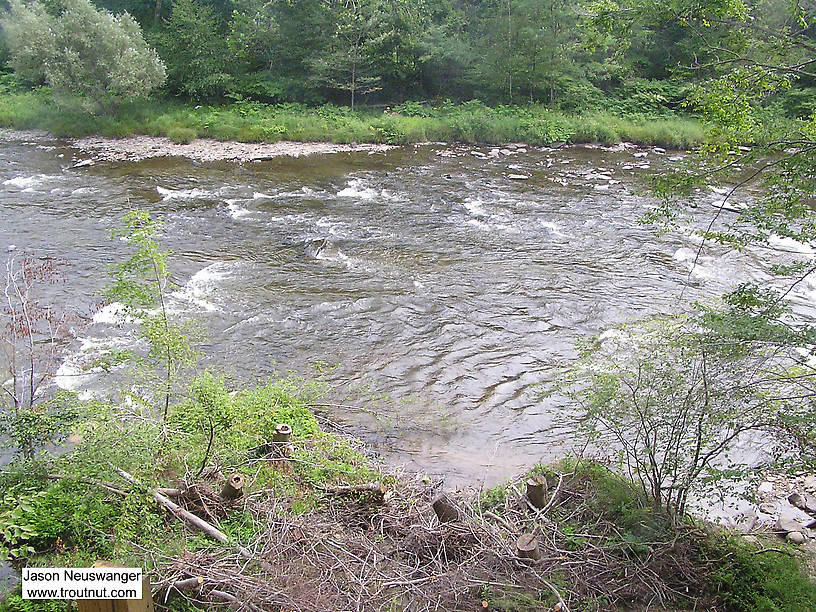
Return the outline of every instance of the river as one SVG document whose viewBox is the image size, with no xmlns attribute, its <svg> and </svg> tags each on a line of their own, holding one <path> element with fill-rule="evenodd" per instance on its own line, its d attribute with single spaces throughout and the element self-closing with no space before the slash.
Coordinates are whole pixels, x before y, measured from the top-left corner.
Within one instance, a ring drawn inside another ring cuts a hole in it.
<svg viewBox="0 0 816 612">
<path fill-rule="evenodd" d="M 578 445 L 558 398 L 542 398 L 541 391 L 573 357 L 575 340 L 634 318 L 679 308 L 682 288 L 686 300 L 711 298 L 741 280 L 767 278 L 768 251 L 728 252 L 707 244 L 696 268 L 689 274 L 698 241 L 679 232 L 661 235 L 637 222 L 653 203 L 644 179 L 681 161 L 681 154 L 640 147 L 499 148 L 428 144 L 370 153 L 348 152 L 240 164 L 164 158 L 73 167 L 89 157 L 67 142 L 41 135 L 0 141 L 0 251 L 64 258 L 66 278 L 54 298 L 84 310 L 108 280 L 107 266 L 127 256 L 127 245 L 108 236 L 128 209 L 145 207 L 166 224 L 162 244 L 174 251 L 170 267 L 179 286 L 171 305 L 180 315 L 197 319 L 206 335 L 204 364 L 242 379 L 259 379 L 290 370 L 312 376 L 316 365 L 332 390 L 327 402 L 363 408 L 329 408 L 326 416 L 365 438 L 385 459 L 446 477 L 449 484 L 497 481 L 537 461 L 555 459 Z M 130 337 L 109 307 L 78 328 L 56 382 L 87 393 L 97 393 L 111 383 L 103 374 L 72 376 L 78 352 L 126 344 Z M 709 219 L 721 194 L 713 189 L 698 192 L 697 220 Z M 810 286 L 802 286 L 801 308 L 813 302 Z"/>
</svg>

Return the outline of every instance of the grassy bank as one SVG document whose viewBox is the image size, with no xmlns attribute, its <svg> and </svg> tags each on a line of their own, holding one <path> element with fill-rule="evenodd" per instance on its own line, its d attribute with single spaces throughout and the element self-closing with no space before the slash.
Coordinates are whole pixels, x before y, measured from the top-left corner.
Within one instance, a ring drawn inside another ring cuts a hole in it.
<svg viewBox="0 0 816 612">
<path fill-rule="evenodd" d="M 177 142 L 187 142 L 197 137 L 248 142 L 273 142 L 282 140 L 401 144 L 434 141 L 497 144 L 515 142 L 544 145 L 556 142 L 612 144 L 623 141 L 681 149 L 689 148 L 702 141 L 705 132 L 696 120 L 680 117 L 654 118 L 620 117 L 598 111 L 589 111 L 580 115 L 566 115 L 538 105 L 490 108 L 478 102 L 434 107 L 409 102 L 393 109 L 367 109 L 352 111 L 348 108 L 331 106 L 309 107 L 298 104 L 267 105 L 251 102 L 239 102 L 222 106 L 196 106 L 157 101 L 146 101 L 129 105 L 109 114 L 91 114 L 74 104 L 74 109 L 55 106 L 47 90 L 0 93 L 0 126 L 17 129 L 45 129 L 58 136 L 79 137 L 94 134 L 110 137 L 124 137 L 139 134 L 166 136 Z"/>
<path fill-rule="evenodd" d="M 573 462 L 534 470 L 547 484 L 547 510 L 536 514 L 519 501 L 525 477 L 490 490 L 449 493 L 460 518 L 440 524 L 429 504 L 440 488 L 428 478 L 388 471 L 366 455 L 356 442 L 322 430 L 312 408 L 316 389 L 291 378 L 236 392 L 214 376 L 203 375 L 193 383 L 188 399 L 174 407 L 165 425 L 132 409 L 97 402 L 83 406 L 75 423 L 77 445 L 66 455 L 13 465 L 1 476 L 0 519 L 12 528 L 3 537 L 16 540 L 18 565 L 85 566 L 100 558 L 148 570 L 160 610 L 189 611 L 226 603 L 225 594 L 264 610 L 337 610 L 341 609 L 400 610 L 421 606 L 518 612 L 549 609 L 563 599 L 570 610 L 674 609 L 806 611 L 816 609 L 816 586 L 803 575 L 792 548 L 777 543 L 747 545 L 699 524 L 674 528 L 666 517 L 649 509 L 631 486 L 598 464 Z M 151 494 L 161 487 L 176 503 L 220 529 L 230 541 L 218 542 L 167 511 Z M 2 612 L 65 610 L 65 603 L 25 601 L 11 593 L 0 606 Z M 515 541 L 521 533 L 535 533 L 543 557 L 534 564 L 515 557 Z M 280 455 L 264 447 L 279 422 L 293 426 L 291 445 Z M 237 472 L 245 477 L 244 495 L 233 502 L 219 497 L 226 477 Z M 201 587 L 171 588 L 191 576 L 202 578 Z M 137 484 L 128 483 L 115 468 L 132 474 Z"/>
</svg>

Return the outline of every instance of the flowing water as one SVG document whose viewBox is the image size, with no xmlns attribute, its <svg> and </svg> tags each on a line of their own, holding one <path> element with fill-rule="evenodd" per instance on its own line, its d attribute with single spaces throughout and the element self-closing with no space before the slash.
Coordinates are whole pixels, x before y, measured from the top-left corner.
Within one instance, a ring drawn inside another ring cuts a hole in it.
<svg viewBox="0 0 816 612">
<path fill-rule="evenodd" d="M 253 163 L 198 163 L 176 157 L 72 167 L 88 157 L 59 139 L 35 137 L 0 142 L 0 250 L 65 258 L 67 282 L 57 288 L 58 297 L 84 310 L 107 281 L 107 266 L 127 256 L 127 245 L 108 236 L 127 210 L 144 207 L 166 223 L 162 243 L 173 250 L 172 275 L 181 287 L 172 298 L 173 310 L 198 320 L 206 333 L 206 365 L 248 380 L 291 370 L 313 376 L 316 363 L 332 389 L 329 403 L 359 406 L 326 408 L 327 416 L 368 439 L 386 459 L 445 476 L 450 483 L 499 480 L 536 461 L 554 459 L 574 447 L 570 425 L 557 399 L 542 397 L 542 389 L 574 355 L 573 342 L 626 320 L 677 308 L 683 286 L 686 300 L 713 296 L 741 280 L 766 278 L 768 252 L 727 253 L 708 246 L 689 275 L 698 242 L 680 233 L 661 235 L 636 221 L 654 202 L 645 192 L 645 177 L 679 162 L 681 156 L 652 149 L 573 147 L 559 150 L 426 145 L 398 148 L 382 153 L 340 153 Z M 106 307 L 78 330 L 56 383 L 90 393 L 106 387 L 105 374 L 79 375 L 75 355 L 131 342 L 113 307 Z M 705 190 L 697 195 L 699 220 L 708 219 L 720 194 Z M 796 303 L 805 309 L 812 300 L 805 283 Z"/>
</svg>

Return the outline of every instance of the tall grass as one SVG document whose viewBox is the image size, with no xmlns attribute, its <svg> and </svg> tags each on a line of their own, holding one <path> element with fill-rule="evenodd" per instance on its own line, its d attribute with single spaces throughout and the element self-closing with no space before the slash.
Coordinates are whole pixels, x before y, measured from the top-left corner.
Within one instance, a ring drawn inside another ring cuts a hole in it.
<svg viewBox="0 0 816 612">
<path fill-rule="evenodd" d="M 299 104 L 265 105 L 252 102 L 239 102 L 218 106 L 192 106 L 176 102 L 149 100 L 126 105 L 106 114 L 93 113 L 79 102 L 55 105 L 46 89 L 34 91 L 0 93 L 0 126 L 18 129 L 45 129 L 58 136 L 79 137 L 94 134 L 110 137 L 123 137 L 140 134 L 169 137 L 176 142 L 187 142 L 197 137 L 248 142 L 274 142 L 282 140 L 401 144 L 430 141 L 500 144 L 511 142 L 545 145 L 556 142 L 612 144 L 623 141 L 681 149 L 689 148 L 701 142 L 704 135 L 703 127 L 694 119 L 682 117 L 654 118 L 616 116 L 607 112 L 593 111 L 577 115 L 569 115 L 536 105 L 490 108 L 478 102 L 430 107 L 410 102 L 392 110 L 361 109 L 353 112 L 343 107 L 325 106 L 312 108 Z"/>
</svg>

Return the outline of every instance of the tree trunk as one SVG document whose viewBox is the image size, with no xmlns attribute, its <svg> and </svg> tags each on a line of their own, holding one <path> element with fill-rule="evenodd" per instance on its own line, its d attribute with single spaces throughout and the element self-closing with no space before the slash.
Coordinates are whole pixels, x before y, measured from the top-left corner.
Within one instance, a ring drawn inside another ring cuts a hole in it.
<svg viewBox="0 0 816 612">
<path fill-rule="evenodd" d="M 440 522 L 444 523 L 449 522 L 459 522 L 462 518 L 462 514 L 456 505 L 450 500 L 446 494 L 441 493 L 434 498 L 434 500 L 430 503 Z"/>
<path fill-rule="evenodd" d="M 237 472 L 230 475 L 223 487 L 220 494 L 221 498 L 228 501 L 240 498 L 243 494 L 243 489 L 245 480 L 243 475 Z"/>
<path fill-rule="evenodd" d="M 547 488 L 547 483 L 545 478 L 540 476 L 534 476 L 526 481 L 526 495 L 531 504 L 536 508 L 540 509 L 544 507 L 546 503 L 545 496 Z"/>
<path fill-rule="evenodd" d="M 516 540 L 516 555 L 521 558 L 536 560 L 541 559 L 542 555 L 538 545 L 537 538 L 531 534 L 523 534 Z"/>
<path fill-rule="evenodd" d="M 276 426 L 275 432 L 273 435 L 273 447 L 275 452 L 275 456 L 281 458 L 289 456 L 289 448 L 292 430 L 292 426 L 282 423 Z"/>
</svg>

